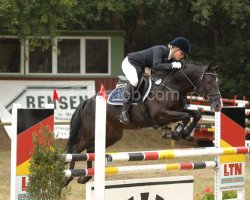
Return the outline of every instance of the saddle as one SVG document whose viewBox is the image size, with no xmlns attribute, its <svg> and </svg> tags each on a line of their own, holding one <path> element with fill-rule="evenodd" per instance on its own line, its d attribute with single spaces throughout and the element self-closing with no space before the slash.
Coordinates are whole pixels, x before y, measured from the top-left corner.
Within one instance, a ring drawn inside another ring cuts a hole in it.
<svg viewBox="0 0 250 200">
<path fill-rule="evenodd" d="M 138 85 L 135 89 L 133 93 L 134 93 L 132 101 L 132 105 L 133 104 L 143 103 L 150 91 L 152 84 L 152 82 L 150 76 L 147 74 L 143 74 L 139 80 L 139 84 Z M 128 81 L 126 77 L 124 76 L 118 76 L 118 80 L 119 79 L 115 89 L 109 94 L 108 98 L 107 103 L 113 105 L 122 105 L 123 103 L 123 96 L 125 89 L 125 88 L 128 83 Z"/>
</svg>

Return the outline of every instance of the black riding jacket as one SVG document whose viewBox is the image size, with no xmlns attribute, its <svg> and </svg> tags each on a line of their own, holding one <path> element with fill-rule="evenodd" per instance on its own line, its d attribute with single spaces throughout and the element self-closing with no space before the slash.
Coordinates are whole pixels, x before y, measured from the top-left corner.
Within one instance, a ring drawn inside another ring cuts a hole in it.
<svg viewBox="0 0 250 200">
<path fill-rule="evenodd" d="M 168 61 L 168 58 L 170 50 L 169 48 L 163 45 L 158 45 L 141 51 L 130 53 L 127 56 L 130 63 L 137 68 L 139 68 L 143 69 L 146 67 L 152 68 L 154 70 L 161 70 L 172 69 L 172 64 L 170 63 L 174 61 L 172 59 Z"/>
</svg>

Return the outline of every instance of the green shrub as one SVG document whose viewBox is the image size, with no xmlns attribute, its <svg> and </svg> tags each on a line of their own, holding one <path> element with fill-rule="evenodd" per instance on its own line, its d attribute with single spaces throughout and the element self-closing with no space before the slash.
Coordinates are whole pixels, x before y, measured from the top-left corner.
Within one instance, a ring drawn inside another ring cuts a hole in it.
<svg viewBox="0 0 250 200">
<path fill-rule="evenodd" d="M 30 170 L 28 186 L 27 187 L 27 193 L 29 193 L 31 199 L 48 200 L 61 200 L 66 199 L 69 194 L 70 190 L 68 187 L 64 189 L 64 183 L 65 179 L 64 172 L 65 167 L 64 160 L 60 155 L 63 152 L 56 147 L 53 135 L 54 135 L 50 128 L 46 126 L 42 126 L 39 133 L 33 133 L 33 139 L 34 147 L 31 152 Z"/>
</svg>

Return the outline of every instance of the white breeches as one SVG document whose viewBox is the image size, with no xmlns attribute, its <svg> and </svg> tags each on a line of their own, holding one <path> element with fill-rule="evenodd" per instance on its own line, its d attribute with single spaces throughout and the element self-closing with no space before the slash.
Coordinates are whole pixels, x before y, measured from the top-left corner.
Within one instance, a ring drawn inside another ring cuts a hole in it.
<svg viewBox="0 0 250 200">
<path fill-rule="evenodd" d="M 127 78 L 131 85 L 133 85 L 135 88 L 138 84 L 138 77 L 137 72 L 134 66 L 131 64 L 130 63 L 128 59 L 128 57 L 127 57 L 123 60 L 122 64 L 122 68 L 123 72 Z"/>
</svg>

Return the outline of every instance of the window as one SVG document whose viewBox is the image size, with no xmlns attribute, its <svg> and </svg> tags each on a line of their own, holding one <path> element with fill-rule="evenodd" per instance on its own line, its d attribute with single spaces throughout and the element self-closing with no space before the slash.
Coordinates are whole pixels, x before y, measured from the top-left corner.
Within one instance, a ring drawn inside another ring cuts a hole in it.
<svg viewBox="0 0 250 200">
<path fill-rule="evenodd" d="M 52 49 L 51 47 L 45 50 L 40 47 L 38 47 L 34 49 L 35 50 L 29 52 L 29 73 L 52 73 Z"/>
<path fill-rule="evenodd" d="M 0 37 L 0 74 L 10 74 L 16 73 L 17 74 L 45 75 L 110 75 L 111 69 L 111 41 L 110 37 L 88 36 L 60 36 L 55 39 L 55 46 L 44 49 L 43 45 L 34 49 L 31 49 L 28 39 L 23 45 L 16 36 L 9 36 Z M 44 37 L 43 41 L 45 42 L 49 40 L 45 37 Z"/>
<path fill-rule="evenodd" d="M 64 39 L 60 41 L 58 41 L 57 61 L 58 65 L 58 73 L 80 73 L 80 39 Z"/>
<path fill-rule="evenodd" d="M 109 70 L 108 63 L 109 63 L 108 60 L 108 49 L 109 51 L 108 40 L 106 39 L 86 39 L 86 69 L 86 73 L 108 73 L 108 68 Z"/>
<path fill-rule="evenodd" d="M 20 62 L 21 58 L 20 54 L 21 48 L 20 40 L 19 40 L 15 38 L 0 38 L 0 72 L 5 73 L 20 73 Z"/>
</svg>

